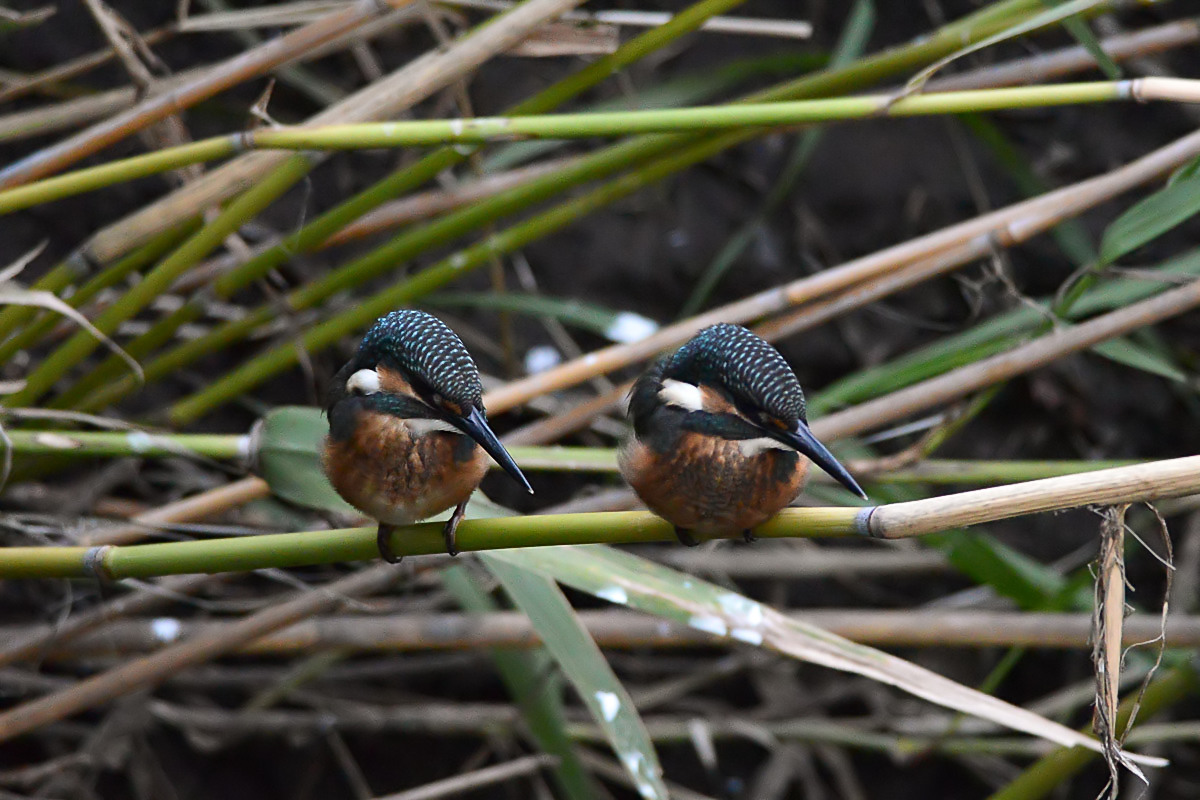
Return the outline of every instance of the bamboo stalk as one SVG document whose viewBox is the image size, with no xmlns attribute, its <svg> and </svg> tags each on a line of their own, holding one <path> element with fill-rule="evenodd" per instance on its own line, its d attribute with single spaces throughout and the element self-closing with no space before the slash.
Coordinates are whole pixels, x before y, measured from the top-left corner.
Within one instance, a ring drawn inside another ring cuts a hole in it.
<svg viewBox="0 0 1200 800">
<path fill-rule="evenodd" d="M 875 507 L 869 514 L 865 524 L 872 536 L 889 539 L 911 537 L 1039 512 L 1092 505 L 1110 505 L 1153 501 L 1161 498 L 1185 496 L 1200 491 L 1200 456 L 1187 457 L 1022 483 Z"/>
<path fill-rule="evenodd" d="M 197 434 L 179 434 L 161 435 L 144 431 L 93 432 L 33 430 L 8 430 L 9 446 L 14 454 L 29 455 L 68 454 L 85 457 L 115 457 L 138 456 L 142 457 L 195 456 L 226 460 L 245 459 L 250 455 L 250 437 L 243 435 Z"/>
<path fill-rule="evenodd" d="M 148 126 L 214 95 L 288 61 L 334 37 L 351 30 L 382 12 L 384 6 L 397 7 L 409 4 L 414 0 L 363 1 L 320 19 L 304 27 L 210 68 L 194 79 L 165 93 L 145 99 L 129 110 L 113 116 L 72 137 L 14 163 L 0 171 L 0 189 L 15 187 L 54 173 Z"/>
<path fill-rule="evenodd" d="M 102 625 L 106 631 L 112 630 L 111 623 L 121 617 L 148 612 L 160 606 L 174 602 L 178 597 L 190 595 L 221 580 L 221 576 L 199 575 L 164 578 L 156 587 L 158 591 L 138 591 L 109 601 L 96 608 L 70 616 L 54 625 L 10 631 L 0 636 L 0 667 L 23 661 L 42 659 L 51 650 L 66 647 L 68 643 L 87 642 L 89 634 L 94 635 Z"/>
<path fill-rule="evenodd" d="M 344 100 L 320 112 L 308 121 L 313 125 L 362 122 L 394 118 L 433 92 L 462 78 L 491 58 L 516 44 L 544 22 L 579 4 L 584 0 L 525 0 L 522 4 L 464 34 L 444 49 L 432 50 L 384 78 L 370 84 Z M 290 159 L 287 153 L 258 152 L 245 154 L 93 236 L 88 245 L 89 255 L 104 264 L 146 238 L 229 198 L 282 167 Z"/>
<path fill-rule="evenodd" d="M 1183 313 L 1200 305 L 1200 280 L 1194 280 L 1185 285 L 1078 324 L 1062 327 L 1025 344 L 842 411 L 827 415 L 814 424 L 814 432 L 820 426 L 821 435 L 833 438 L 874 429 L 912 414 L 968 395 L 973 391 L 997 384 L 1099 343 Z"/>
<path fill-rule="evenodd" d="M 264 736 L 298 736 L 325 730 L 378 734 L 382 731 L 418 732 L 431 736 L 494 735 L 497 730 L 510 730 L 518 714 L 511 706 L 479 703 L 450 705 L 430 703 L 365 707 L 340 707 L 337 712 L 273 709 L 250 714 L 204 707 L 183 707 L 158 701 L 150 706 L 155 719 L 180 729 L 201 734 L 237 734 Z M 723 716 L 704 720 L 705 732 L 720 740 L 742 740 L 762 745 L 763 739 L 820 743 L 885 754 L 897 760 L 928 753 L 1034 756 L 1047 752 L 1046 743 L 1026 738 L 963 736 L 944 738 L 879 729 L 878 719 L 818 719 L 811 717 L 775 720 Z M 657 743 L 694 744 L 696 716 L 662 715 L 644 717 L 649 736 Z M 581 756 L 589 768 L 618 781 L 629 776 L 622 767 L 584 750 Z M 579 742 L 607 742 L 595 723 L 571 722 L 565 728 L 567 735 Z M 710 796 L 671 787 L 671 797 L 680 800 L 711 800 Z M 1130 740 L 1147 741 L 1144 737 L 1134 735 Z M 1179 732 L 1185 739 L 1190 731 Z"/>
<path fill-rule="evenodd" d="M 403 574 L 391 565 L 383 564 L 356 572 L 322 586 L 305 591 L 288 600 L 256 612 L 218 632 L 204 633 L 141 659 L 129 662 L 66 688 L 0 713 L 0 741 L 5 741 L 71 715 L 140 689 L 156 686 L 184 668 L 209 661 L 263 635 L 287 626 L 307 617 L 336 608 L 351 597 L 378 592 L 391 586 Z"/>
<path fill-rule="evenodd" d="M 494 648 L 536 648 L 542 641 L 527 617 L 519 612 L 498 611 L 485 613 L 417 613 L 370 616 L 346 614 L 307 619 L 243 645 L 230 653 L 245 657 L 289 658 L 325 650 L 366 654 L 455 651 Z M 862 644 L 890 647 L 1021 647 L 1088 650 L 1091 642 L 1092 618 L 1089 613 L 913 610 L 795 609 L 785 612 L 789 618 Z M 53 626 L 0 626 L 0 641 L 24 641 L 45 636 L 47 640 L 38 648 L 21 647 L 16 661 L 35 657 L 57 662 L 104 657 L 125 657 L 158 651 L 176 641 L 227 630 L 234 622 L 202 622 L 162 617 L 122 620 L 106 625 L 104 630 L 74 637 L 68 642 L 56 638 Z M 615 649 L 672 648 L 736 646 L 736 640 L 721 638 L 687 625 L 636 612 L 606 609 L 576 611 L 579 619 L 599 646 Z M 1200 647 L 1200 615 L 1170 617 L 1166 630 L 1167 646 L 1182 649 Z M 1129 646 L 1158 637 L 1163 627 L 1158 614 L 1135 614 L 1126 618 L 1119 644 Z M 211 576 L 190 576 L 189 580 L 212 580 Z"/>
<path fill-rule="evenodd" d="M 904 117 L 1124 101 L 1146 102 L 1150 100 L 1200 103 L 1200 80 L 1149 77 L 1130 80 L 972 90 L 903 96 L 874 95 L 756 104 L 741 103 L 707 107 L 439 120 L 425 120 L 261 129 L 196 142 L 69 173 L 0 192 L 0 215 L 119 183 L 252 150 L 350 150 L 448 144 L 476 144 L 534 138 L 568 139 L 655 133 L 708 132 L 747 127 L 773 127 L 885 117 Z"/>
<path fill-rule="evenodd" d="M 143 539 L 157 527 L 177 523 L 190 522 L 206 518 L 257 499 L 268 497 L 271 490 L 265 481 L 256 477 L 248 477 L 165 505 L 132 518 L 126 525 L 96 529 L 86 532 L 78 539 L 86 546 L 123 545 Z"/>
<path fill-rule="evenodd" d="M 915 536 L 1028 514 L 1091 505 L 1141 502 L 1200 493 L 1200 455 L 948 495 L 925 500 L 871 507 L 788 508 L 755 530 L 758 537 L 827 537 L 868 535 L 886 539 Z M 375 527 L 115 547 L 0 547 L 0 579 L 96 576 L 114 580 L 196 572 L 215 572 L 288 567 L 373 559 L 377 554 Z M 601 543 L 614 544 L 675 540 L 673 526 L 647 511 L 550 515 L 465 520 L 458 528 L 458 544 L 461 551 Z M 390 544 L 397 555 L 424 555 L 444 552 L 443 523 L 433 522 L 396 528 Z"/>
<path fill-rule="evenodd" d="M 343 245 L 388 230 L 426 220 L 500 194 L 540 177 L 555 173 L 576 162 L 575 156 L 541 162 L 491 175 L 486 175 L 476 180 L 460 184 L 452 188 L 433 190 L 387 203 L 364 215 L 317 246 L 317 251 Z"/>
</svg>

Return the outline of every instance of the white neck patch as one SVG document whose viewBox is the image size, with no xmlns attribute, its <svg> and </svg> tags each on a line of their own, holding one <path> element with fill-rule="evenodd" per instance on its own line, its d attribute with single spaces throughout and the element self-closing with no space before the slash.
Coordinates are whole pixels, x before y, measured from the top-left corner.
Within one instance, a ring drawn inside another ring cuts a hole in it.
<svg viewBox="0 0 1200 800">
<path fill-rule="evenodd" d="M 370 369 L 360 369 L 351 375 L 346 384 L 346 391 L 351 394 L 356 393 L 364 395 L 380 393 L 380 377 L 377 371 Z"/>
<path fill-rule="evenodd" d="M 703 395 L 700 387 L 689 383 L 672 379 L 665 379 L 657 395 L 665 404 L 678 407 L 690 411 L 699 411 L 703 409 Z"/>
<path fill-rule="evenodd" d="M 444 420 L 428 418 L 407 418 L 405 421 L 413 435 L 421 436 L 436 431 L 465 435 L 462 431 Z"/>
<path fill-rule="evenodd" d="M 776 449 L 795 452 L 794 449 L 782 443 L 768 437 L 760 437 L 755 439 L 739 440 L 737 443 L 741 452 L 744 457 L 752 457 L 770 449 Z"/>
</svg>

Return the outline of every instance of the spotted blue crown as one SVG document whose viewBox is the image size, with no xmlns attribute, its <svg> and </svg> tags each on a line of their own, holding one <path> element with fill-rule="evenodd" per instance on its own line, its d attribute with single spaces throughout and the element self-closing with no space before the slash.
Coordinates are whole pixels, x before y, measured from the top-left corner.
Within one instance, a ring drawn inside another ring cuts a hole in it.
<svg viewBox="0 0 1200 800">
<path fill-rule="evenodd" d="M 806 421 L 805 399 L 798 380 L 788 364 L 774 347 L 744 327 L 726 323 L 720 323 L 704 329 L 665 361 L 663 377 L 695 382 L 701 382 L 722 387 L 741 403 L 764 411 L 777 419 L 788 422 Z"/>
<path fill-rule="evenodd" d="M 355 361 L 356 368 L 369 368 L 381 364 L 400 367 L 410 377 L 451 401 L 466 407 L 482 408 L 482 386 L 476 365 L 457 334 L 436 317 L 418 310 L 404 309 L 394 311 L 379 319 L 365 335 L 359 346 Z"/>
</svg>

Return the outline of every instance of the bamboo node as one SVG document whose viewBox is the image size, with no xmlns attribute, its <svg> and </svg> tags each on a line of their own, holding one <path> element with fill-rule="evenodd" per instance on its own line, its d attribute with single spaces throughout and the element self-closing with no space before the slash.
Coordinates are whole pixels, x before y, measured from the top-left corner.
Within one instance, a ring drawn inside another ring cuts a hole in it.
<svg viewBox="0 0 1200 800">
<path fill-rule="evenodd" d="M 85 553 L 83 559 L 83 565 L 85 572 L 92 574 L 95 578 L 103 583 L 110 583 L 114 581 L 114 576 L 107 570 L 106 559 L 109 552 L 113 549 L 112 545 L 91 546 Z"/>
<path fill-rule="evenodd" d="M 1145 104 L 1150 100 L 1145 95 L 1145 86 L 1142 78 L 1128 80 L 1120 81 L 1117 85 L 1117 93 L 1118 97 L 1131 99 L 1138 103 Z"/>
<path fill-rule="evenodd" d="M 871 519 L 878 506 L 868 506 L 860 509 L 857 513 L 854 519 L 853 529 L 856 534 L 874 538 L 880 538 L 878 534 L 872 530 Z"/>
</svg>

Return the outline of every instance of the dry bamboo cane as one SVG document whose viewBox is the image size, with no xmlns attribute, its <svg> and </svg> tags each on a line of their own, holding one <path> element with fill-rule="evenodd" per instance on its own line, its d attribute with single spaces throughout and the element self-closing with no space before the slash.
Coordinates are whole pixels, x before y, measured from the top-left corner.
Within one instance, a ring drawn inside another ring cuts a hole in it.
<svg viewBox="0 0 1200 800">
<path fill-rule="evenodd" d="M 147 99 L 131 108 L 55 145 L 37 152 L 0 171 L 0 189 L 22 185 L 58 171 L 179 111 L 269 70 L 358 26 L 380 14 L 389 6 L 407 5 L 414 0 L 360 0 L 351 6 L 207 70 L 193 80 Z"/>
<path fill-rule="evenodd" d="M 251 501 L 269 496 L 270 488 L 265 481 L 257 477 L 248 477 L 165 505 L 132 518 L 127 525 L 100 528 L 85 533 L 80 539 L 80 543 L 89 546 L 116 545 L 127 544 L 145 538 L 156 526 L 199 520 L 242 505 Z"/>
<path fill-rule="evenodd" d="M 663 328 L 651 336 L 635 343 L 612 345 L 539 374 L 515 381 L 487 393 L 484 401 L 491 414 L 506 411 L 540 395 L 574 386 L 597 376 L 649 358 L 683 342 L 704 327 L 719 322 L 745 323 L 841 291 L 919 260 L 932 258 L 946 251 L 973 241 L 989 241 L 993 237 L 1015 237 L 1018 241 L 1035 232 L 1179 167 L 1200 153 L 1200 132 L 1194 132 L 1125 166 L 1108 173 L 966 221 L 824 271 L 748 297 Z"/>
<path fill-rule="evenodd" d="M 307 619 L 243 645 L 230 653 L 242 656 L 284 658 L 330 650 L 369 653 L 455 651 L 488 648 L 533 648 L 541 642 L 537 631 L 522 612 L 492 612 L 477 614 L 447 612 L 378 615 L 339 614 Z M 1094 632 L 1091 613 L 1038 613 L 991 611 L 800 609 L 785 612 L 788 617 L 865 645 L 897 647 L 1026 647 L 1065 649 L 1088 649 Z M 177 640 L 186 640 L 203 632 L 212 634 L 229 629 L 233 622 L 198 622 L 163 617 L 123 620 L 65 643 L 52 638 L 36 651 L 24 650 L 13 661 L 35 657 L 56 662 L 102 657 L 115 658 L 158 651 Z M 735 639 L 720 640 L 696 628 L 638 612 L 608 609 L 577 611 L 577 617 L 601 647 L 627 649 L 725 645 L 738 646 Z M 1164 628 L 1160 614 L 1137 613 L 1125 619 L 1112 643 L 1125 647 L 1157 638 Z M 1173 648 L 1200 647 L 1200 615 L 1171 616 L 1166 627 L 1166 642 Z M 0 628 L 0 638 L 29 639 L 40 636 L 44 626 Z"/>
<path fill-rule="evenodd" d="M 1187 495 L 1200 491 L 1200 455 L 995 487 L 914 501 L 885 505 L 863 510 L 859 522 L 871 536 L 888 539 L 906 538 L 1034 513 L 1093 505 L 1129 504 Z"/>
<path fill-rule="evenodd" d="M 325 585 L 301 593 L 292 599 L 256 612 L 220 631 L 206 632 L 146 657 L 111 669 L 66 688 L 0 713 L 0 741 L 5 741 L 134 691 L 157 685 L 184 668 L 211 660 L 261 636 L 288 626 L 307 617 L 339 607 L 347 598 L 381 591 L 394 583 L 404 574 L 387 563 L 356 572 Z"/>
</svg>

